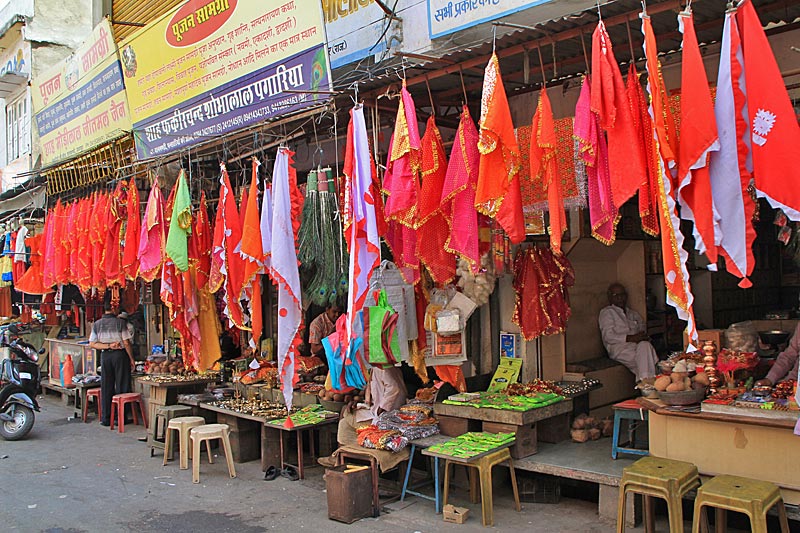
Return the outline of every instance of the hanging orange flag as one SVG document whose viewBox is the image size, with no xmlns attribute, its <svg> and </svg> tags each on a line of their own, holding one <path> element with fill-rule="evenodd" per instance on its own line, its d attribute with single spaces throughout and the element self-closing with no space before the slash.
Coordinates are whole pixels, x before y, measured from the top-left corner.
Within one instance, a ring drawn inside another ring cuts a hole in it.
<svg viewBox="0 0 800 533">
<path fill-rule="evenodd" d="M 495 219 L 508 235 L 512 243 L 522 242 L 525 238 L 525 231 L 519 182 L 520 156 L 507 99 L 502 81 L 497 55 L 493 54 L 485 70 L 482 96 L 478 146 L 480 157 L 478 180 L 476 189 L 475 206 L 479 212 Z"/>
<path fill-rule="evenodd" d="M 643 231 L 652 236 L 659 236 L 659 230 L 657 204 L 658 200 L 657 183 L 658 177 L 657 156 L 652 138 L 652 121 L 648 113 L 646 99 L 634 63 L 631 63 L 626 83 L 628 96 L 633 115 L 634 123 L 637 133 L 637 149 L 642 153 L 646 168 L 644 180 L 640 186 L 638 200 L 640 218 Z"/>
<path fill-rule="evenodd" d="M 139 265 L 138 258 L 139 240 L 141 228 L 140 206 L 139 204 L 140 200 L 135 179 L 131 178 L 128 188 L 127 207 L 127 221 L 125 233 L 125 246 L 123 251 L 122 266 L 124 274 L 128 280 L 134 280 L 138 277 Z"/>
<path fill-rule="evenodd" d="M 713 203 L 709 170 L 709 154 L 719 150 L 719 141 L 713 104 L 704 65 L 695 33 L 691 11 L 688 6 L 678 17 L 679 27 L 683 33 L 681 107 L 681 133 L 679 143 L 678 178 L 678 201 L 681 207 L 680 214 L 683 219 L 692 221 L 696 250 L 705 254 L 709 262 L 709 270 L 716 270 L 717 248 L 721 240 L 721 232 L 719 226 L 719 215 Z"/>
<path fill-rule="evenodd" d="M 612 194 L 615 204 L 620 206 L 635 194 L 644 180 L 645 167 L 641 152 L 630 149 L 637 145 L 636 132 L 624 82 L 618 65 L 613 53 L 612 44 L 602 19 L 593 33 L 592 46 L 591 110 L 598 114 L 602 128 L 606 131 L 608 140 L 609 165 Z"/>
<path fill-rule="evenodd" d="M 549 225 L 550 243 L 553 253 L 561 254 L 561 239 L 566 226 L 564 207 L 561 189 L 561 178 L 558 174 L 556 151 L 556 137 L 552 109 L 545 87 L 540 92 L 538 105 L 532 121 L 531 134 L 530 161 L 530 179 L 542 181 L 547 192 L 549 215 Z"/>
<path fill-rule="evenodd" d="M 262 330 L 260 276 L 263 271 L 263 265 L 264 253 L 262 247 L 262 239 L 260 225 L 260 215 L 258 207 L 258 168 L 261 164 L 254 158 L 252 164 L 252 175 L 242 234 L 242 239 L 239 252 L 243 263 L 243 281 L 240 299 L 249 300 L 251 313 L 251 324 L 252 330 L 251 347 L 256 348 L 260 340 Z"/>
</svg>

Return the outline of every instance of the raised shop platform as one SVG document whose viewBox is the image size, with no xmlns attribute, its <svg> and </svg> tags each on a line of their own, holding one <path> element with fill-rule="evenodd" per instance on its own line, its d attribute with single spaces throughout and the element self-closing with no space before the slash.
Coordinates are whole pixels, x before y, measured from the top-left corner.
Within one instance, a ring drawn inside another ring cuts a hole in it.
<svg viewBox="0 0 800 533">
<path fill-rule="evenodd" d="M 616 460 L 611 459 L 611 438 L 604 438 L 599 440 L 582 443 L 571 442 L 551 443 L 539 443 L 538 453 L 515 461 L 515 469 L 599 484 L 598 515 L 605 520 L 615 522 L 617 514 L 620 481 L 623 468 L 633 463 L 638 457 L 622 456 Z M 632 499 L 626 507 L 628 514 L 626 522 L 632 525 L 634 521 L 634 507 L 631 503 Z"/>
</svg>

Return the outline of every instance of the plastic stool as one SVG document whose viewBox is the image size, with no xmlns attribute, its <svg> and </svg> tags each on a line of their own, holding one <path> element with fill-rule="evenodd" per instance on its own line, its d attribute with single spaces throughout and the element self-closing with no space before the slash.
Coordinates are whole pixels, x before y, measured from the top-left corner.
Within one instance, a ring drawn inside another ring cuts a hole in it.
<svg viewBox="0 0 800 533">
<path fill-rule="evenodd" d="M 646 456 L 649 455 L 649 450 L 639 449 L 635 448 L 634 436 L 636 427 L 630 421 L 648 421 L 648 411 L 641 406 L 636 400 L 628 400 L 613 405 L 614 414 L 614 418 L 611 459 L 617 459 L 618 453 L 623 453 Z M 621 419 L 629 420 L 628 426 L 629 430 L 629 443 L 630 447 L 623 447 L 619 446 L 619 438 Z"/>
<path fill-rule="evenodd" d="M 166 465 L 168 459 L 173 459 L 172 431 L 178 431 L 179 443 L 180 469 L 188 469 L 188 460 L 191 450 L 189 443 L 189 437 L 191 429 L 205 424 L 205 418 L 197 416 L 184 416 L 170 419 L 165 432 L 165 448 L 164 457 L 162 465 Z"/>
<path fill-rule="evenodd" d="M 97 409 L 98 418 L 102 419 L 101 390 L 98 386 L 97 388 L 88 389 L 86 392 L 86 402 L 88 405 L 88 401 L 91 397 Z M 82 406 L 83 416 L 83 422 L 87 422 L 88 406 Z"/>
<path fill-rule="evenodd" d="M 169 405 L 165 406 L 156 406 L 155 417 L 148 440 L 151 450 L 151 457 L 153 457 L 155 449 L 165 449 L 165 442 L 168 424 L 174 418 L 184 417 L 192 415 L 192 407 L 181 405 Z M 185 441 L 188 443 L 188 433 Z M 169 453 L 172 454 L 172 449 Z"/>
<path fill-rule="evenodd" d="M 769 482 L 728 475 L 721 475 L 713 478 L 705 483 L 698 489 L 694 509 L 693 533 L 697 533 L 702 529 L 705 533 L 708 529 L 706 506 L 714 507 L 716 511 L 716 532 L 726 531 L 726 510 L 744 513 L 750 518 L 752 533 L 768 533 L 766 515 L 769 509 L 776 505 L 782 533 L 790 533 L 785 507 L 781 495 L 779 487 Z"/>
<path fill-rule="evenodd" d="M 208 424 L 192 428 L 190 432 L 190 437 L 192 444 L 192 479 L 193 483 L 200 483 L 200 477 L 201 443 L 205 441 L 209 459 L 209 463 L 213 464 L 213 457 L 211 453 L 210 444 L 210 440 L 221 439 L 226 459 L 229 472 L 231 478 L 235 478 L 236 474 L 233 461 L 229 436 L 229 426 L 226 424 Z"/>
<path fill-rule="evenodd" d="M 444 470 L 444 491 L 442 505 L 446 507 L 449 490 L 449 473 L 451 463 L 462 465 L 477 469 L 479 476 L 480 482 L 482 513 L 482 522 L 484 526 L 493 526 L 493 499 L 492 476 L 492 467 L 507 461 L 509 467 L 513 493 L 517 512 L 521 511 L 520 503 L 515 472 L 512 459 L 508 447 L 475 460 L 464 459 L 466 460 L 446 459 Z"/>
<path fill-rule="evenodd" d="M 649 456 L 640 459 L 631 465 L 623 469 L 623 475 L 620 482 L 620 487 L 617 524 L 617 532 L 622 533 L 625 528 L 625 510 L 626 494 L 630 492 L 640 494 L 644 497 L 645 525 L 645 531 L 654 531 L 654 515 L 651 497 L 658 497 L 667 501 L 670 533 L 683 533 L 683 523 L 682 500 L 684 495 L 700 485 L 700 481 L 697 467 L 690 463 Z"/>
<path fill-rule="evenodd" d="M 110 415 L 110 429 L 113 430 L 115 422 L 115 415 L 119 417 L 118 424 L 118 431 L 124 434 L 124 406 L 129 403 L 132 405 L 132 412 L 135 425 L 139 423 L 135 406 L 138 406 L 142 417 L 144 427 L 147 429 L 148 425 L 144 407 L 144 403 L 140 393 L 124 393 L 113 396 L 112 401 L 112 409 Z"/>
</svg>

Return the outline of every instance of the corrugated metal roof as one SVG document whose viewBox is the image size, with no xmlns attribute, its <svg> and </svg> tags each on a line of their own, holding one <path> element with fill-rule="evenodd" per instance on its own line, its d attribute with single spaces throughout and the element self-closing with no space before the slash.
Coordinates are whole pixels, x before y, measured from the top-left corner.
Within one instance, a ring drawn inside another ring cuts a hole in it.
<svg viewBox="0 0 800 533">
<path fill-rule="evenodd" d="M 143 25 L 151 22 L 185 1 L 186 0 L 158 0 L 154 1 L 132 0 L 113 0 L 112 5 L 112 20 L 115 39 L 119 42 L 125 39 L 138 29 L 139 25 Z"/>
</svg>

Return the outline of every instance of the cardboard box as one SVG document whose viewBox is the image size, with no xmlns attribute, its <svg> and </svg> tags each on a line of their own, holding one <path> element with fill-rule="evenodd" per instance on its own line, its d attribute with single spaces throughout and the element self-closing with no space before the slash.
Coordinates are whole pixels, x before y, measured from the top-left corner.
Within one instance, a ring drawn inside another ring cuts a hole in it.
<svg viewBox="0 0 800 533">
<path fill-rule="evenodd" d="M 719 350 L 725 347 L 724 345 L 725 341 L 724 334 L 724 330 L 720 329 L 697 330 L 699 343 L 700 345 L 695 347 L 699 350 L 703 342 L 709 340 L 714 341 L 717 348 Z M 683 337 L 683 345 L 685 351 L 688 347 L 689 341 L 686 333 L 684 330 Z"/>
<path fill-rule="evenodd" d="M 446 504 L 443 509 L 443 518 L 445 522 L 457 524 L 463 524 L 468 518 L 470 512 L 469 508 L 457 507 L 451 504 Z"/>
</svg>

